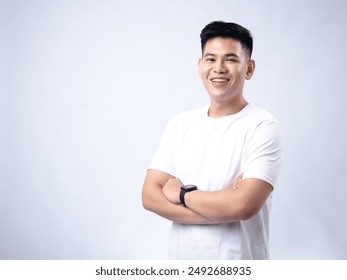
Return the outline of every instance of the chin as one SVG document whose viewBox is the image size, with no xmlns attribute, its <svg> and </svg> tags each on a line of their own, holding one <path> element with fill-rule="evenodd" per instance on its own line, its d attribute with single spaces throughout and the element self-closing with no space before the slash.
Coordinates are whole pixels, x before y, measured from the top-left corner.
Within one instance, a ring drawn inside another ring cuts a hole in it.
<svg viewBox="0 0 347 280">
<path fill-rule="evenodd" d="M 219 92 L 212 92 L 214 93 L 209 93 L 211 101 L 212 99 L 218 101 L 218 100 L 223 101 L 224 99 L 224 101 L 228 100 L 232 98 L 230 95 L 230 94 L 223 93 Z"/>
</svg>

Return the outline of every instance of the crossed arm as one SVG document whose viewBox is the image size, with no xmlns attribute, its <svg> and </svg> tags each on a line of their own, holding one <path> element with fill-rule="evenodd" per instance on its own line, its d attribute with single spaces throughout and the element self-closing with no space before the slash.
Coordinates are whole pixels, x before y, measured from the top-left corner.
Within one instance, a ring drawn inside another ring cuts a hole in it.
<svg viewBox="0 0 347 280">
<path fill-rule="evenodd" d="M 188 224 L 205 224 L 226 223 L 235 221 L 248 219 L 255 215 L 259 211 L 273 189 L 269 183 L 259 179 L 244 179 L 240 176 L 228 188 L 217 191 L 204 191 L 198 190 L 186 193 L 185 198 L 186 207 L 179 204 L 179 198 L 180 188 L 183 184 L 180 180 L 166 173 L 156 170 L 148 170 L 144 184 L 142 194 L 142 199 L 144 208 L 174 222 Z"/>
</svg>

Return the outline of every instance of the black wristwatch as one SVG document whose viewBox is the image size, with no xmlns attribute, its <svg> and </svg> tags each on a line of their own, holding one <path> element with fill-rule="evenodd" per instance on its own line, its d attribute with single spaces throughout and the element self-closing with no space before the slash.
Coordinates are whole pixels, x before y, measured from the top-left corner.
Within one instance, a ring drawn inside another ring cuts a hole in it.
<svg viewBox="0 0 347 280">
<path fill-rule="evenodd" d="M 189 192 L 196 190 L 197 190 L 197 186 L 193 185 L 183 185 L 181 188 L 180 194 L 179 199 L 180 197 L 180 203 L 186 207 L 187 207 L 185 203 L 185 199 L 184 198 L 186 193 Z"/>
</svg>

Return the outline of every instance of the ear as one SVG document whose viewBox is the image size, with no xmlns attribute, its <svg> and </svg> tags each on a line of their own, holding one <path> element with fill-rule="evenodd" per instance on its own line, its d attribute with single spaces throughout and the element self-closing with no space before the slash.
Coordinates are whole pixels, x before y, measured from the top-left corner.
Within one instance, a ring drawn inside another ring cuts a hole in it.
<svg viewBox="0 0 347 280">
<path fill-rule="evenodd" d="M 251 58 L 248 62 L 247 67 L 246 78 L 245 76 L 246 80 L 250 80 L 252 77 L 254 73 L 255 69 L 255 61 L 252 59 Z"/>
<path fill-rule="evenodd" d="M 198 75 L 201 79 L 202 75 L 201 66 L 202 62 L 202 58 L 199 58 L 198 63 L 197 67 L 198 65 Z"/>
</svg>

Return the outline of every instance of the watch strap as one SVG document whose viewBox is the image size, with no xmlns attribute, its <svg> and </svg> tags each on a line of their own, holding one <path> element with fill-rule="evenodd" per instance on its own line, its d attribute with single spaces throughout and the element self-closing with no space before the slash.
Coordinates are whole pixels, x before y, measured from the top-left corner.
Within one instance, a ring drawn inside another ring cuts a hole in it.
<svg viewBox="0 0 347 280">
<path fill-rule="evenodd" d="M 197 188 L 195 185 L 185 185 L 181 187 L 180 196 L 179 194 L 180 203 L 186 207 L 188 206 L 185 203 L 185 194 L 188 192 L 190 192 L 198 189 Z"/>
<path fill-rule="evenodd" d="M 187 207 L 185 203 L 185 197 L 184 199 L 186 191 L 183 189 L 182 190 L 181 188 L 179 197 L 180 199 L 180 203 L 186 207 Z"/>
</svg>

